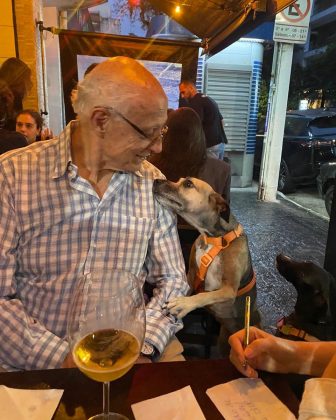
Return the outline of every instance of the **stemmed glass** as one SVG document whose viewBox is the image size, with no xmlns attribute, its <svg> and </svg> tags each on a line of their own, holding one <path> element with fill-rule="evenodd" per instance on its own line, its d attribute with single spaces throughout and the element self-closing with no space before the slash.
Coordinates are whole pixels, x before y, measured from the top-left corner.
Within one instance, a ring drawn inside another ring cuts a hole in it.
<svg viewBox="0 0 336 420">
<path fill-rule="evenodd" d="M 138 280 L 131 272 L 112 270 L 110 271 L 95 271 L 78 278 L 69 314 L 67 331 L 68 339 L 74 362 L 83 373 L 92 379 L 103 383 L 103 413 L 90 418 L 96 420 L 101 419 L 126 420 L 125 416 L 115 413 L 110 413 L 109 408 L 110 396 L 109 388 L 110 382 L 123 376 L 134 364 L 139 356 L 143 343 L 145 331 L 145 312 L 143 294 Z"/>
</svg>

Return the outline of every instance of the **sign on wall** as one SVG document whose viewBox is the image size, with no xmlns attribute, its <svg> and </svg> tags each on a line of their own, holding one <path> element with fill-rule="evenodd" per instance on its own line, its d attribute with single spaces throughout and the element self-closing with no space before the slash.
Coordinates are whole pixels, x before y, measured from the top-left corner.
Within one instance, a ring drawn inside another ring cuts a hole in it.
<svg viewBox="0 0 336 420">
<path fill-rule="evenodd" d="M 297 1 L 276 15 L 273 37 L 274 41 L 302 44 L 306 42 L 307 38 L 310 18 L 313 0 L 297 0 Z"/>
</svg>

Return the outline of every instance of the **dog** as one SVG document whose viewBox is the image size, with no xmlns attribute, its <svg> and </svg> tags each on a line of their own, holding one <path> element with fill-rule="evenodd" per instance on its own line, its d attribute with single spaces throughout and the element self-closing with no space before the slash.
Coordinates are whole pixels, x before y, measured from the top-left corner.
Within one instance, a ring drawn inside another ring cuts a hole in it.
<svg viewBox="0 0 336 420">
<path fill-rule="evenodd" d="M 154 180 L 154 190 L 157 200 L 174 211 L 199 231 L 200 235 L 195 241 L 190 254 L 188 280 L 191 290 L 201 292 L 188 296 L 175 298 L 168 302 L 167 307 L 173 315 L 182 318 L 196 308 L 204 307 L 209 310 L 220 324 L 219 346 L 224 354 L 227 350 L 227 337 L 244 326 L 245 295 L 251 295 L 251 323 L 256 326 L 260 321 L 260 316 L 256 306 L 256 286 L 247 237 L 242 228 L 230 210 L 228 203 L 205 182 L 198 178 L 182 178 L 176 183 L 165 180 Z M 217 251 L 213 252 L 214 247 Z"/>
<path fill-rule="evenodd" d="M 293 313 L 278 322 L 278 328 L 281 334 L 294 337 L 308 341 L 327 340 L 336 340 L 336 282 L 333 276 L 329 272 L 310 261 L 298 261 L 279 253 L 276 258 L 276 265 L 279 272 L 282 276 L 294 286 L 297 292 L 297 299 Z"/>
</svg>

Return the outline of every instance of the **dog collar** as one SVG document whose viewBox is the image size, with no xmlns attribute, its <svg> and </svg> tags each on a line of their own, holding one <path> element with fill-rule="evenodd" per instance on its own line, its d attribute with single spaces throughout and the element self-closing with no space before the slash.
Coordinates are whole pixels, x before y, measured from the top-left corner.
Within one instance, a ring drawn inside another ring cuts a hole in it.
<svg viewBox="0 0 336 420">
<path fill-rule="evenodd" d="M 297 328 L 292 325 L 287 323 L 287 320 L 285 316 L 283 317 L 277 321 L 277 327 L 278 331 L 287 336 L 292 336 L 297 337 L 305 341 L 312 342 L 320 341 L 319 339 L 309 334 L 305 331 Z"/>
<path fill-rule="evenodd" d="M 222 250 L 226 248 L 237 238 L 241 236 L 243 232 L 243 227 L 239 223 L 235 229 L 227 233 L 223 236 L 217 237 L 210 237 L 202 234 L 202 238 L 205 244 L 213 246 L 209 251 L 202 256 L 200 262 L 196 275 L 194 288 L 196 292 L 202 291 L 203 287 L 203 283 L 205 279 L 208 269 L 214 259 Z M 246 293 L 254 286 L 255 282 L 255 277 L 253 274 L 253 277 L 249 283 L 241 290 L 239 295 Z"/>
</svg>

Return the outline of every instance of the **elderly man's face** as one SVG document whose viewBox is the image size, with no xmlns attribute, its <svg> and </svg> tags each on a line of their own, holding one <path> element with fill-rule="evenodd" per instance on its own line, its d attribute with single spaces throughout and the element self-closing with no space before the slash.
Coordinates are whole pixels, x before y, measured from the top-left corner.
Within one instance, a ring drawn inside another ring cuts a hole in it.
<svg viewBox="0 0 336 420">
<path fill-rule="evenodd" d="M 162 149 L 162 133 L 167 117 L 167 102 L 166 98 L 162 96 L 151 100 L 147 100 L 146 103 L 140 103 L 138 107 L 131 106 L 132 114 L 129 109 L 122 111 L 113 107 L 107 108 L 111 114 L 111 119 L 108 125 L 104 143 L 104 154 L 108 160 L 112 163 L 115 169 L 123 170 L 133 172 L 139 170 L 143 161 L 152 153 L 159 153 Z"/>
</svg>

